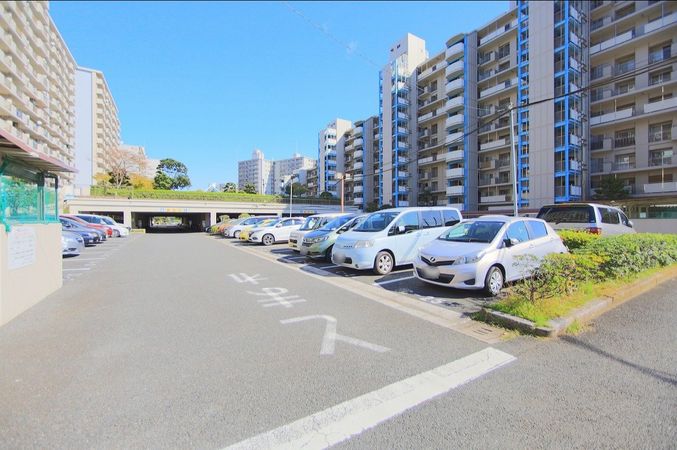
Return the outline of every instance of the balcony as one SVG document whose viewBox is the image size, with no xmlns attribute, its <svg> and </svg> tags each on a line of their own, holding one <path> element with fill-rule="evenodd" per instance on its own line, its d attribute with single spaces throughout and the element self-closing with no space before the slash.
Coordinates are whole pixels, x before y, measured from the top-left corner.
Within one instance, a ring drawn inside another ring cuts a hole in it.
<svg viewBox="0 0 677 450">
<path fill-rule="evenodd" d="M 450 59 L 451 57 L 463 52 L 464 48 L 464 46 L 463 42 L 459 42 L 446 49 L 445 53 L 445 57 L 446 59 Z"/>
<path fill-rule="evenodd" d="M 364 201 L 365 200 L 361 197 L 355 197 L 353 200 L 353 204 L 356 205 L 362 205 Z"/>
<path fill-rule="evenodd" d="M 362 169 L 364 165 L 363 162 L 355 162 L 354 165 L 354 169 L 356 170 L 360 170 Z"/>
<path fill-rule="evenodd" d="M 430 112 L 418 117 L 418 120 L 417 120 L 419 123 L 429 119 L 433 117 L 433 113 L 432 111 Z"/>
<path fill-rule="evenodd" d="M 607 40 L 594 45 L 590 45 L 590 54 L 594 54 L 630 40 L 634 37 L 635 33 L 633 29 Z"/>
<path fill-rule="evenodd" d="M 464 186 L 460 185 L 461 186 L 447 186 L 446 191 L 446 195 L 463 195 L 464 191 Z"/>
<path fill-rule="evenodd" d="M 408 190 L 407 186 L 398 185 L 397 188 L 397 192 L 400 193 L 407 193 L 408 191 Z M 400 203 L 402 203 L 401 201 Z"/>
<path fill-rule="evenodd" d="M 454 143 L 459 143 L 463 139 L 464 133 L 462 132 L 458 132 L 456 133 L 452 133 L 447 136 L 444 141 L 445 145 L 448 145 Z"/>
<path fill-rule="evenodd" d="M 453 161 L 460 160 L 464 159 L 464 151 L 462 150 L 454 150 L 456 151 L 448 152 L 445 154 L 445 158 L 447 162 Z"/>
<path fill-rule="evenodd" d="M 479 45 L 481 46 L 494 39 L 498 37 L 515 28 L 517 24 L 517 18 L 509 23 L 497 29 L 480 39 Z"/>
<path fill-rule="evenodd" d="M 397 163 L 400 164 L 408 164 L 409 161 L 408 158 L 404 157 L 398 157 L 397 159 Z"/>
<path fill-rule="evenodd" d="M 463 106 L 464 102 L 464 100 L 462 96 L 460 96 L 447 100 L 445 104 L 445 109 L 449 110 L 458 107 Z"/>
<path fill-rule="evenodd" d="M 629 108 L 613 112 L 590 118 L 590 125 L 592 126 L 614 121 L 620 120 L 632 117 L 635 110 L 633 106 L 632 108 Z M 656 103 L 662 103 L 661 101 Z"/>
<path fill-rule="evenodd" d="M 359 158 L 363 157 L 363 150 L 356 150 L 354 153 L 354 158 Z"/>
<path fill-rule="evenodd" d="M 666 182 L 664 183 L 652 183 L 643 185 L 644 193 L 648 194 L 652 194 L 670 192 L 677 192 L 677 182 Z"/>
<path fill-rule="evenodd" d="M 364 140 L 362 139 L 364 138 L 359 138 L 355 139 L 354 142 L 353 142 L 355 146 L 363 145 Z"/>
<path fill-rule="evenodd" d="M 516 76 L 515 78 L 502 82 L 490 88 L 480 91 L 480 99 L 494 94 L 509 88 L 517 85 L 517 80 Z"/>
<path fill-rule="evenodd" d="M 614 171 L 619 171 L 632 170 L 636 168 L 636 163 L 633 161 L 621 161 L 623 162 L 618 162 L 614 163 L 612 167 Z"/>
<path fill-rule="evenodd" d="M 479 168 L 480 170 L 491 169 L 496 169 L 498 160 L 494 159 L 489 159 L 491 160 L 484 160 L 479 163 Z"/>
<path fill-rule="evenodd" d="M 355 127 L 353 131 L 355 135 L 361 135 L 363 132 L 363 127 L 359 126 L 361 127 Z"/>
<path fill-rule="evenodd" d="M 355 186 L 354 188 L 354 192 L 357 193 L 362 193 L 364 188 L 362 187 L 364 186 Z"/>
<path fill-rule="evenodd" d="M 461 72 L 464 70 L 464 60 L 460 60 L 448 65 L 445 69 L 445 76 L 449 76 L 456 73 Z"/>
<path fill-rule="evenodd" d="M 649 33 L 659 29 L 677 22 L 677 12 L 673 12 L 673 13 L 665 16 L 659 19 L 652 22 L 647 23 L 643 28 L 643 34 Z"/>
<path fill-rule="evenodd" d="M 666 99 L 658 102 L 650 103 L 644 105 L 644 113 L 650 113 L 661 110 L 669 108 L 677 108 L 677 96 L 672 98 Z"/>
<path fill-rule="evenodd" d="M 445 88 L 445 92 L 448 94 L 458 90 L 462 90 L 464 86 L 464 80 L 463 78 L 459 78 L 457 79 L 446 83 Z"/>
<path fill-rule="evenodd" d="M 400 134 L 406 135 L 408 134 L 408 130 L 404 127 L 397 127 L 396 130 L 397 133 Z"/>
<path fill-rule="evenodd" d="M 489 142 L 482 144 L 480 144 L 480 151 L 490 150 L 502 147 L 508 145 L 508 139 L 506 138 L 501 138 L 503 139 L 498 139 L 494 141 Z"/>
<path fill-rule="evenodd" d="M 448 117 L 445 121 L 445 127 L 447 128 L 458 125 L 463 124 L 464 120 L 464 118 L 463 114 L 455 114 L 455 115 Z"/>
<path fill-rule="evenodd" d="M 511 201 L 511 197 L 510 199 L 509 196 L 505 195 L 494 195 L 492 196 L 488 196 L 480 197 L 480 203 L 499 203 L 504 202 Z"/>
<path fill-rule="evenodd" d="M 665 157 L 660 157 L 656 158 L 656 157 L 649 159 L 649 167 L 655 167 L 670 166 L 673 164 L 673 160 L 671 156 L 667 156 Z"/>
<path fill-rule="evenodd" d="M 462 168 L 453 168 L 451 169 L 446 169 L 445 174 L 446 178 L 456 178 L 463 177 L 464 175 L 464 169 Z"/>
</svg>

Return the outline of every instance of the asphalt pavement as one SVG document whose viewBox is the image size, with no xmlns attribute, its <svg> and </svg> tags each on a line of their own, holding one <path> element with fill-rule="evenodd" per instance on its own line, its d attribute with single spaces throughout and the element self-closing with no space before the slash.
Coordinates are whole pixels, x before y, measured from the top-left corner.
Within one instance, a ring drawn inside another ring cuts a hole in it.
<svg viewBox="0 0 677 450">
<path fill-rule="evenodd" d="M 677 286 L 675 280 L 607 314 L 582 335 L 555 340 L 518 337 L 471 323 L 461 308 L 424 300 L 415 294 L 385 288 L 408 280 L 379 286 L 378 280 L 339 274 L 290 260 L 283 246 L 273 246 L 280 254 L 201 234 L 160 234 L 135 237 L 66 283 L 62 289 L 0 329 L 0 445 L 5 448 L 221 448 L 233 445 L 256 447 L 304 442 L 321 447 L 331 444 L 354 448 L 584 447 L 669 448 L 677 441 L 675 332 L 676 308 L 670 294 Z"/>
</svg>

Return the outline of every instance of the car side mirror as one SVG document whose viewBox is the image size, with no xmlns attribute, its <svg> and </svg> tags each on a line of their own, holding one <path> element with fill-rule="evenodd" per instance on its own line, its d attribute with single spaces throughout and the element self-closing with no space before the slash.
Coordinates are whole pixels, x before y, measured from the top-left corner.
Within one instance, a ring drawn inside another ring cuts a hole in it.
<svg viewBox="0 0 677 450">
<path fill-rule="evenodd" d="M 504 243 L 505 247 L 511 247 L 518 244 L 519 242 L 517 239 L 513 238 L 506 238 L 505 240 L 504 238 Z"/>
<path fill-rule="evenodd" d="M 628 221 L 627 223 L 629 224 L 627 226 L 631 228 L 635 227 L 634 226 L 633 222 L 629 220 Z"/>
<path fill-rule="evenodd" d="M 401 225 L 397 227 L 398 234 L 404 234 L 406 231 L 406 227 L 403 225 Z"/>
</svg>

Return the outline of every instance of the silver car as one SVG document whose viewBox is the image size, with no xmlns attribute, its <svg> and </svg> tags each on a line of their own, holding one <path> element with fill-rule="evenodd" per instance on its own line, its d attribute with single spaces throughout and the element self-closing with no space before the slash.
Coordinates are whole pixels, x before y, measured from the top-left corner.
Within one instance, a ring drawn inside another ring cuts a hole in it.
<svg viewBox="0 0 677 450">
<path fill-rule="evenodd" d="M 63 230 L 62 233 L 62 256 L 78 256 L 85 248 L 84 238 L 77 233 Z"/>
<path fill-rule="evenodd" d="M 426 246 L 420 249 L 414 262 L 415 276 L 425 282 L 448 287 L 464 289 L 484 289 L 488 295 L 494 296 L 499 293 L 506 282 L 514 281 L 522 278 L 535 268 L 543 257 L 551 253 L 566 253 L 567 249 L 558 235 L 546 222 L 540 219 L 502 216 L 484 216 L 480 218 L 464 221 L 452 227 Z M 532 255 L 536 258 L 526 267 L 521 255 Z"/>
</svg>

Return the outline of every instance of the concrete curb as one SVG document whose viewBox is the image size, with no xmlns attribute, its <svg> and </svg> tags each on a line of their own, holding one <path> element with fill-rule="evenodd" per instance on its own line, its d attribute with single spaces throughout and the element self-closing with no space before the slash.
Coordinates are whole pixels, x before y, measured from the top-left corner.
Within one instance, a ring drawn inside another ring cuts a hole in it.
<svg viewBox="0 0 677 450">
<path fill-rule="evenodd" d="M 484 308 L 479 314 L 479 318 L 485 321 L 497 324 L 510 329 L 515 329 L 527 333 L 545 337 L 556 337 L 563 333 L 572 323 L 577 322 L 584 324 L 598 317 L 608 311 L 654 288 L 662 283 L 677 277 L 677 265 L 673 265 L 660 271 L 645 279 L 640 280 L 618 287 L 608 295 L 592 300 L 583 306 L 571 311 L 567 316 L 550 320 L 547 326 L 539 327 L 532 321 L 505 313 Z"/>
</svg>

